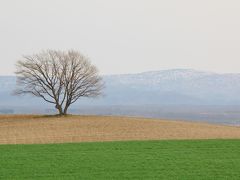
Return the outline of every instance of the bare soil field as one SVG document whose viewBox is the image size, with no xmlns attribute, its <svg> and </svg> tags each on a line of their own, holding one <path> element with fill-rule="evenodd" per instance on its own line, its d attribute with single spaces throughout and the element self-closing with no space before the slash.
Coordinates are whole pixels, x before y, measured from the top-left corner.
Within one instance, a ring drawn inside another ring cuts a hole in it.
<svg viewBox="0 0 240 180">
<path fill-rule="evenodd" d="M 157 120 L 140 118 L 118 117 L 92 116 L 69 116 L 65 117 L 37 116 L 11 115 L 7 116 L 3 114 L 0 118 L 0 144 L 35 144 L 52 143 L 81 142 L 104 141 L 138 140 L 150 140 L 173 139 L 236 139 L 240 138 L 240 127 L 235 127 L 202 123 L 179 121 Z"/>
</svg>

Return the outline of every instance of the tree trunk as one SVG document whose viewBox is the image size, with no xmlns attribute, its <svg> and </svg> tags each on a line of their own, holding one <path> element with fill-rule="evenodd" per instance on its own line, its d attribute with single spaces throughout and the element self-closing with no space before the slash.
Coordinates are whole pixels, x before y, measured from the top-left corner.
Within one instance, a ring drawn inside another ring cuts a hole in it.
<svg viewBox="0 0 240 180">
<path fill-rule="evenodd" d="M 68 112 L 69 105 L 66 105 L 63 112 L 64 115 L 67 115 L 67 110 Z"/>
<path fill-rule="evenodd" d="M 61 106 L 60 105 L 56 105 L 56 109 L 60 112 L 59 113 L 60 116 L 65 115 Z"/>
</svg>

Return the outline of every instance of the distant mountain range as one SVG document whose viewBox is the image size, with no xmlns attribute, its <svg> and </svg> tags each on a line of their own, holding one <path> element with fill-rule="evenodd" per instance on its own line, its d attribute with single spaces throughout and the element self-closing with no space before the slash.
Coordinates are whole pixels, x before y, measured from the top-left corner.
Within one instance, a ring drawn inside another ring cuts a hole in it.
<svg viewBox="0 0 240 180">
<path fill-rule="evenodd" d="M 104 96 L 97 99 L 85 99 L 79 100 L 75 106 L 86 105 L 130 105 L 240 105 L 240 74 L 222 74 L 207 72 L 197 71 L 190 69 L 174 69 L 168 70 L 146 72 L 137 74 L 107 75 L 103 77 L 105 83 Z M 13 76 L 0 76 L 0 107 L 5 108 L 25 106 L 23 107 L 33 107 L 48 106 L 46 104 L 36 98 L 30 96 L 20 97 L 13 96 L 12 93 L 15 88 L 16 82 L 16 78 Z"/>
<path fill-rule="evenodd" d="M 240 74 L 221 74 L 197 71 L 189 69 L 175 69 L 171 70 L 148 72 L 138 74 L 120 75 L 106 76 L 105 79 L 107 87 L 106 91 L 108 102 L 122 104 L 148 104 L 171 105 L 175 104 L 178 105 L 184 104 L 191 105 L 233 105 L 240 104 Z"/>
</svg>

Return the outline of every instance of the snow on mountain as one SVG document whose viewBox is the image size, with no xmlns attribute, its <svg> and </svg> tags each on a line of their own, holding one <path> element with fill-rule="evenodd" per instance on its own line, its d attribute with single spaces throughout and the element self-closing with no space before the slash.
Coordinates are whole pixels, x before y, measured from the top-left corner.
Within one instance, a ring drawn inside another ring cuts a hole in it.
<svg viewBox="0 0 240 180">
<path fill-rule="evenodd" d="M 136 84 L 134 83 L 149 85 L 154 85 L 165 82 L 177 82 L 188 81 L 197 79 L 211 75 L 214 75 L 214 73 L 210 73 L 198 71 L 196 71 L 189 69 L 173 69 L 175 70 L 171 70 L 155 71 L 147 72 L 136 74 L 115 75 L 113 75 L 106 76 L 106 79 L 109 80 L 113 79 L 116 80 L 121 83 L 126 84 Z"/>
<path fill-rule="evenodd" d="M 119 75 L 114 75 L 105 77 L 106 84 L 110 86 L 112 91 L 118 91 L 112 89 L 118 89 L 116 88 L 124 89 L 125 91 L 135 91 L 131 93 L 133 94 L 137 93 L 142 94 L 137 98 L 142 98 L 146 97 L 146 102 L 156 104 L 187 104 L 191 103 L 196 104 L 232 104 L 240 104 L 240 98 L 238 98 L 238 92 L 240 92 L 240 74 L 220 74 L 208 72 L 197 71 L 189 69 L 172 69 L 174 70 L 169 70 L 146 72 L 137 74 Z M 149 96 L 154 95 L 154 98 L 149 100 Z M 120 91 L 118 97 L 122 94 Z M 126 96 L 122 96 L 123 99 Z"/>
</svg>

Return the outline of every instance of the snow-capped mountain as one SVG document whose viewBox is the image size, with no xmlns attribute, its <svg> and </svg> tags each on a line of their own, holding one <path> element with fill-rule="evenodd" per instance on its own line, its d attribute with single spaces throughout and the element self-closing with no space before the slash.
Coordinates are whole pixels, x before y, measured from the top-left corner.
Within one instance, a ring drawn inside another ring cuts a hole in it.
<svg viewBox="0 0 240 180">
<path fill-rule="evenodd" d="M 77 105 L 87 104 L 88 105 L 144 105 L 148 104 L 155 105 L 230 105 L 240 105 L 240 74 L 222 74 L 207 72 L 197 71 L 189 69 L 174 69 L 172 70 L 167 70 L 147 72 L 136 74 L 110 75 L 104 76 L 105 85 L 104 96 L 100 98 L 92 100 L 84 99 L 80 100 Z M 16 82 L 16 77 L 6 77 L 2 76 L 0 79 L 0 106 L 19 106 L 24 105 L 28 106 L 37 105 L 42 105 L 41 101 L 35 98 L 29 97 L 16 97 L 12 95 Z"/>
</svg>

